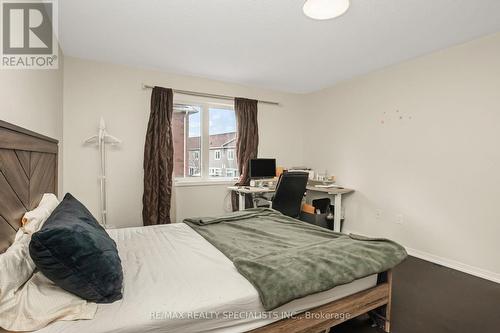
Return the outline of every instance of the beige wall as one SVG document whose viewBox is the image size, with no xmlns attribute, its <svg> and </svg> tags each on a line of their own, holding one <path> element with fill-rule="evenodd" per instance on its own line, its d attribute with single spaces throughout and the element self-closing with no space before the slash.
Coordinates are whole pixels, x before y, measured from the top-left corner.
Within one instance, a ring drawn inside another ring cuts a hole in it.
<svg viewBox="0 0 500 333">
<path fill-rule="evenodd" d="M 144 137 L 149 111 L 150 91 L 141 90 L 142 82 L 183 89 L 280 101 L 282 107 L 260 106 L 261 156 L 276 156 L 279 164 L 287 166 L 305 164 L 322 171 L 327 169 L 338 177 L 339 183 L 355 188 L 356 193 L 345 199 L 346 230 L 393 239 L 408 247 L 413 255 L 500 282 L 500 246 L 497 238 L 500 233 L 500 211 L 496 207 L 500 192 L 500 152 L 498 148 L 500 115 L 500 33 L 439 52 L 348 81 L 331 88 L 309 95 L 293 95 L 220 82 L 71 58 L 65 58 L 64 85 L 64 128 L 65 156 L 64 188 L 77 196 L 98 216 L 97 152 L 95 148 L 82 146 L 83 140 L 97 131 L 98 120 L 102 114 L 108 122 L 109 131 L 125 141 L 119 149 L 110 149 L 108 156 L 108 203 L 110 224 L 121 227 L 141 225 L 142 165 Z M 220 214 L 228 208 L 226 185 L 176 187 L 174 209 L 177 221 L 187 216 Z"/>
<path fill-rule="evenodd" d="M 0 70 L 0 119 L 53 138 L 61 140 L 63 135 L 63 58 L 61 53 L 59 66 L 59 70 Z M 62 189 L 62 175 L 63 171 L 62 156 L 62 142 L 60 142 L 59 181 L 60 193 Z"/>
<path fill-rule="evenodd" d="M 283 105 L 279 107 L 264 105 L 259 106 L 260 143 L 259 152 L 261 156 L 276 157 L 279 164 L 288 166 L 302 164 L 302 112 L 300 96 L 209 80 L 169 74 L 157 71 L 139 69 L 66 57 L 64 76 L 64 161 L 65 165 L 64 180 L 64 189 L 71 192 L 85 204 L 98 217 L 98 157 L 96 148 L 82 145 L 84 139 L 96 133 L 100 115 L 105 118 L 110 133 L 124 141 L 120 148 L 108 150 L 107 168 L 108 178 L 108 208 L 109 224 L 116 226 L 138 226 L 142 224 L 143 154 L 145 135 L 149 112 L 151 90 L 142 90 L 142 83 L 153 84 L 173 88 L 278 101 Z M 175 190 L 175 211 L 177 220 L 190 216 L 223 213 L 225 208 L 226 185 L 198 187 L 180 187 Z"/>
<path fill-rule="evenodd" d="M 500 129 L 500 33 L 344 82 L 332 88 L 308 95 L 294 95 L 232 84 L 65 57 L 60 70 L 0 70 L 0 119 L 61 140 L 60 164 L 60 186 L 77 195 L 98 217 L 97 150 L 82 144 L 85 138 L 96 133 L 99 117 L 104 115 L 110 132 L 124 140 L 120 149 L 110 149 L 108 155 L 109 224 L 121 227 L 141 225 L 142 161 L 144 137 L 149 111 L 150 91 L 141 90 L 141 83 L 156 84 L 175 88 L 280 101 L 282 107 L 260 106 L 261 156 L 277 157 L 280 165 L 288 166 L 305 164 L 322 171 L 327 169 L 338 177 L 339 183 L 355 188 L 356 193 L 345 199 L 346 231 L 391 238 L 407 246 L 413 255 L 500 282 L 500 241 L 500 210 L 496 208 L 500 193 Z M 178 221 L 187 216 L 220 214 L 229 208 L 226 185 L 176 187 L 174 212 Z M 64 91 L 64 123 L 63 118 L 63 87 Z"/>
<path fill-rule="evenodd" d="M 305 141 L 304 158 L 310 165 L 321 170 L 326 169 L 337 176 L 340 183 L 355 188 L 357 192 L 346 200 L 346 229 L 364 234 L 391 238 L 409 247 L 414 255 L 495 280 L 500 282 L 500 210 L 498 206 L 500 192 L 500 33 L 345 82 L 334 87 L 308 96 L 310 121 L 304 134 Z M 398 224 L 401 215 L 403 224 Z"/>
</svg>

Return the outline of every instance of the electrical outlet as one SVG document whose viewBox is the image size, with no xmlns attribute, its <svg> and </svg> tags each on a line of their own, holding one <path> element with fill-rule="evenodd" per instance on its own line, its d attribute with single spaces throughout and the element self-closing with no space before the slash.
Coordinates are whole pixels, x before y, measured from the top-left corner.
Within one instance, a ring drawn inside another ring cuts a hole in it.
<svg viewBox="0 0 500 333">
<path fill-rule="evenodd" d="M 381 209 L 377 209 L 375 212 L 375 217 L 376 221 L 380 221 L 382 216 L 382 211 Z"/>
<path fill-rule="evenodd" d="M 404 224 L 404 218 L 403 214 L 398 214 L 396 217 L 396 223 L 402 225 Z"/>
</svg>

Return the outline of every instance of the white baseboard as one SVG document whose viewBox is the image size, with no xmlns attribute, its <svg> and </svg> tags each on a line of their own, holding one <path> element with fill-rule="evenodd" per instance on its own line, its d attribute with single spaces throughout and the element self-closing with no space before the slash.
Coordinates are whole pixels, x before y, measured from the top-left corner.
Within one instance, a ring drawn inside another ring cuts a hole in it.
<svg viewBox="0 0 500 333">
<path fill-rule="evenodd" d="M 404 246 L 409 255 L 427 261 L 449 268 L 468 274 L 491 281 L 496 283 L 500 283 L 500 274 L 469 265 L 453 260 L 434 255 L 429 253 L 411 248 Z M 362 236 L 369 237 L 370 236 L 350 230 L 347 231 L 350 233 L 357 234 Z"/>
<path fill-rule="evenodd" d="M 443 266 L 465 273 L 488 280 L 493 282 L 500 283 L 500 274 L 469 265 L 453 260 L 441 257 L 434 255 L 421 251 L 406 247 L 406 249 L 409 255 Z"/>
</svg>

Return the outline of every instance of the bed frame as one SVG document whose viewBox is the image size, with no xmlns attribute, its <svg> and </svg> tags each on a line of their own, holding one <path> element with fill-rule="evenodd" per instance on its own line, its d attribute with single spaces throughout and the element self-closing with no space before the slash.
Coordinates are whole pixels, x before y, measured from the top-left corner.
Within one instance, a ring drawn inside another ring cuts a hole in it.
<svg viewBox="0 0 500 333">
<path fill-rule="evenodd" d="M 13 242 L 16 232 L 20 226 L 22 217 L 26 211 L 35 209 L 44 193 L 57 193 L 58 155 L 58 141 L 0 120 L 0 253 L 4 252 Z"/>
<path fill-rule="evenodd" d="M 346 297 L 338 300 L 312 309 L 299 314 L 291 318 L 284 319 L 248 332 L 251 333 L 299 333 L 328 332 L 329 329 L 343 322 L 363 314 L 369 314 L 371 318 L 377 326 L 385 332 L 390 332 L 391 297 L 392 295 L 392 272 L 388 271 L 379 274 L 376 286 L 372 288 Z"/>
<path fill-rule="evenodd" d="M 13 241 L 16 232 L 20 225 L 22 217 L 26 211 L 34 209 L 38 204 L 43 193 L 57 193 L 57 179 L 58 141 L 0 120 L 0 253 L 4 252 Z M 378 326 L 386 332 L 390 332 L 392 276 L 391 271 L 379 274 L 376 286 L 372 288 L 346 297 L 299 314 L 291 318 L 285 319 L 251 331 L 253 333 L 274 333 L 278 332 L 289 333 L 305 333 L 326 331 L 332 327 L 357 316 L 369 313 Z"/>
</svg>

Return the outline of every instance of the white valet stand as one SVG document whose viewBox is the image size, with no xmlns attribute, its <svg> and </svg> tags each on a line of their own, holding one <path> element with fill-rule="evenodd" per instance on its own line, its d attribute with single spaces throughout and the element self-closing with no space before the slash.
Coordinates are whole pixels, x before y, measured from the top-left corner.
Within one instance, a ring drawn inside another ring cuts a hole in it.
<svg viewBox="0 0 500 333">
<path fill-rule="evenodd" d="M 104 228 L 108 227 L 107 226 L 107 203 L 106 180 L 106 145 L 110 144 L 113 146 L 120 144 L 122 141 L 115 137 L 107 133 L 104 119 L 101 117 L 100 119 L 99 130 L 98 134 L 88 138 L 83 142 L 86 144 L 93 144 L 98 147 L 99 153 L 100 164 L 100 168 L 98 177 L 100 184 L 100 197 L 101 221 L 100 221 Z"/>
</svg>

